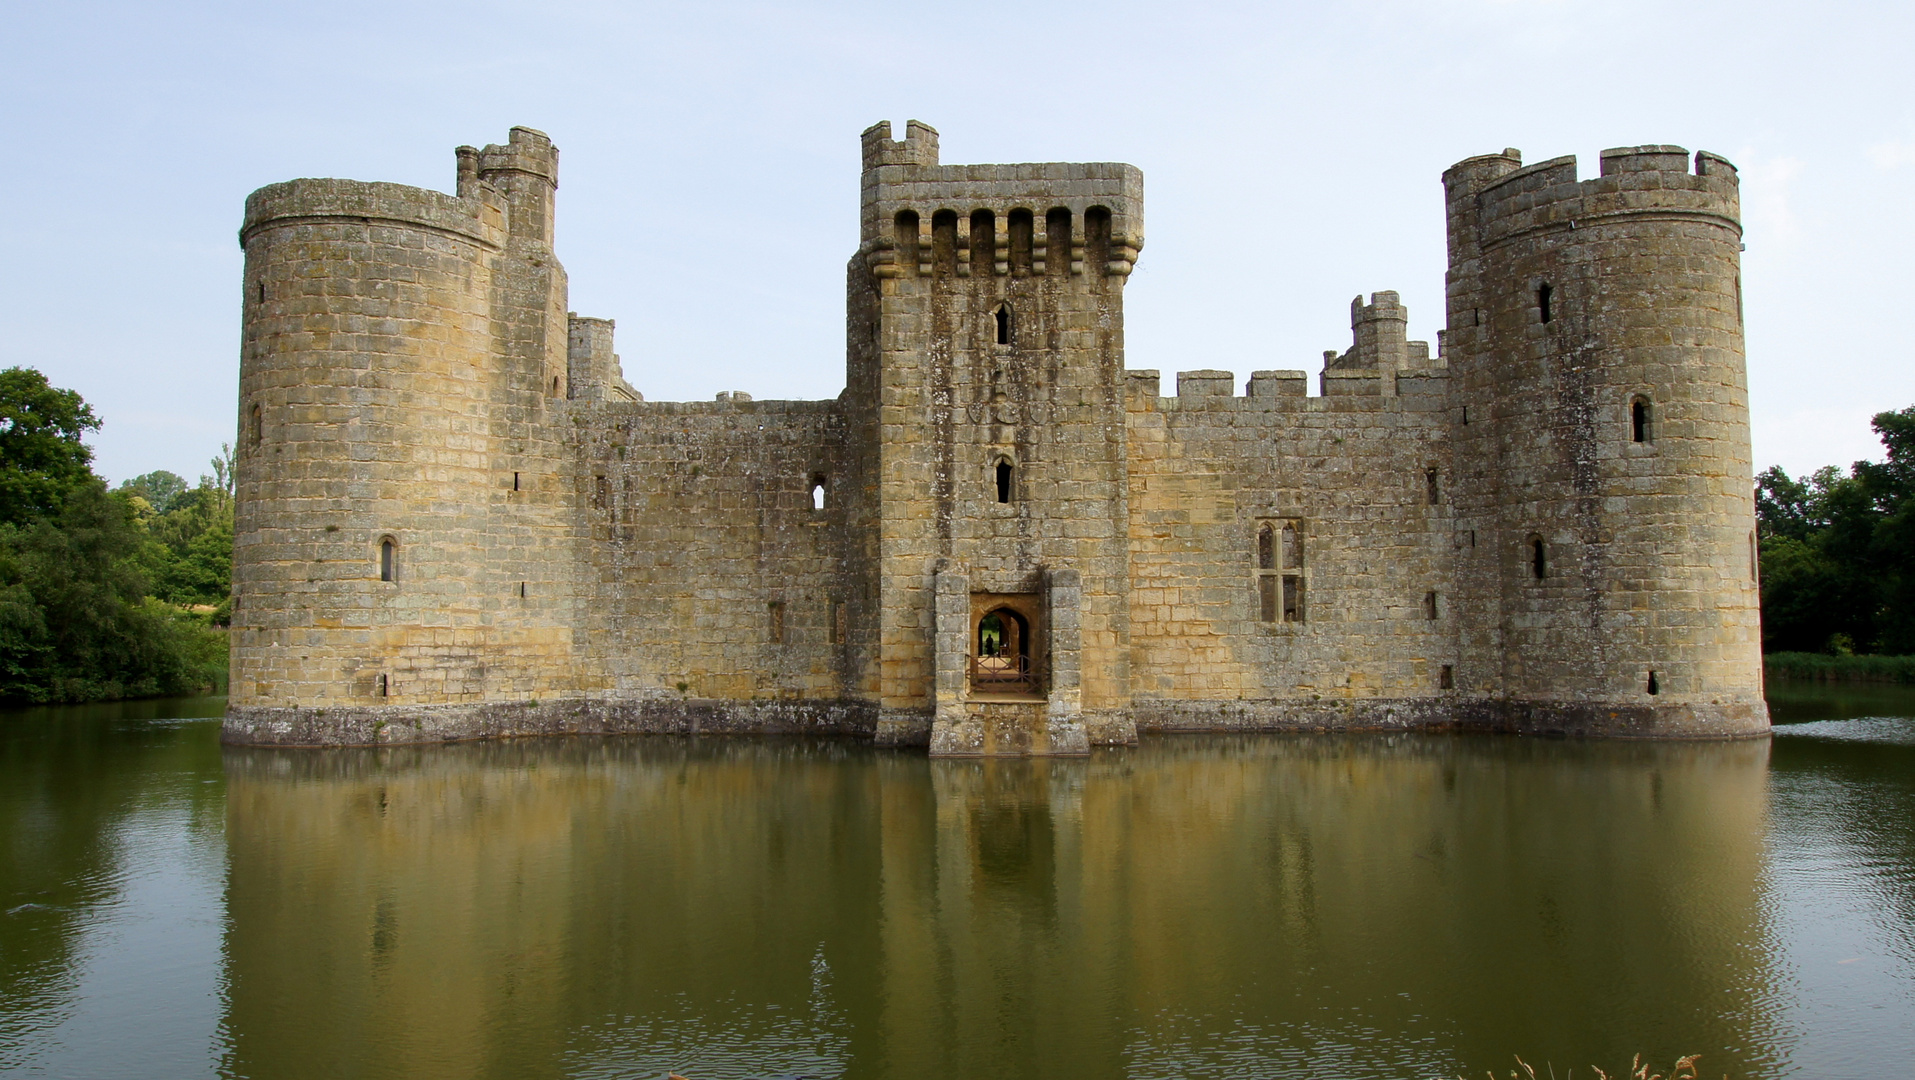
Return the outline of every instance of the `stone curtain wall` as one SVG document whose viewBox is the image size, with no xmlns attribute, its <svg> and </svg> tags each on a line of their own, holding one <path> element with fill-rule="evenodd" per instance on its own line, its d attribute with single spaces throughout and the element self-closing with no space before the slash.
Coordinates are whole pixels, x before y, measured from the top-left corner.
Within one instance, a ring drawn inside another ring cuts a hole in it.
<svg viewBox="0 0 1915 1080">
<path fill-rule="evenodd" d="M 1454 627 L 1446 597 L 1456 539 L 1446 496 L 1448 448 L 1443 372 L 1436 368 L 1415 381 L 1370 371 L 1366 387 L 1344 379 L 1345 395 L 1306 398 L 1302 372 L 1257 372 L 1246 396 L 1233 396 L 1229 372 L 1182 373 L 1177 396 L 1160 396 L 1156 372 L 1132 371 L 1129 413 L 1131 634 L 1134 706 L 1140 729 L 1313 726 L 1380 717 L 1365 703 L 1409 699 L 1424 717 L 1429 700 L 1454 695 L 1441 689 L 1443 665 L 1454 663 Z M 1296 524 L 1301 537 L 1304 589 L 1301 621 L 1263 621 L 1257 582 L 1257 533 L 1263 522 Z M 1437 470 L 1438 502 L 1430 503 L 1427 472 Z M 1430 592 L 1439 593 L 1436 619 L 1427 617 Z M 1383 395 L 1384 380 L 1411 392 Z"/>
<path fill-rule="evenodd" d="M 578 527 L 584 543 L 582 624 L 587 650 L 603 665 L 613 698 L 713 698 L 752 702 L 853 697 L 859 687 L 850 644 L 841 640 L 836 605 L 849 603 L 859 580 L 845 572 L 853 551 L 847 533 L 846 419 L 835 402 L 749 401 L 607 405 L 579 416 Z M 812 478 L 825 482 L 825 508 L 813 510 Z"/>
</svg>

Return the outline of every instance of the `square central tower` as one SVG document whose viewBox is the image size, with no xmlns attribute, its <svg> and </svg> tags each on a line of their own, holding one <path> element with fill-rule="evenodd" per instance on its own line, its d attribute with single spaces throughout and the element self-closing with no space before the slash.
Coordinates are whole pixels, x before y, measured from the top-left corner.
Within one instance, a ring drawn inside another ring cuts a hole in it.
<svg viewBox="0 0 1915 1080">
<path fill-rule="evenodd" d="M 1036 732 L 1006 732 L 1013 741 L 1031 736 L 1053 753 L 1078 743 L 1128 740 L 1128 583 L 1123 288 L 1143 242 L 1142 172 L 1124 163 L 940 165 L 936 131 L 913 120 L 900 141 L 883 122 L 863 133 L 861 245 L 849 283 L 848 397 L 873 450 L 866 484 L 878 605 L 874 662 L 866 666 L 881 706 L 880 739 L 922 743 L 933 723 L 970 723 L 975 735 L 934 749 L 975 752 L 982 706 L 1040 702 Z M 1009 638 L 1000 635 L 1014 613 L 1024 628 Z M 1047 722 L 1066 744 L 1045 743 Z M 1013 639 L 1015 655 L 991 655 Z"/>
</svg>

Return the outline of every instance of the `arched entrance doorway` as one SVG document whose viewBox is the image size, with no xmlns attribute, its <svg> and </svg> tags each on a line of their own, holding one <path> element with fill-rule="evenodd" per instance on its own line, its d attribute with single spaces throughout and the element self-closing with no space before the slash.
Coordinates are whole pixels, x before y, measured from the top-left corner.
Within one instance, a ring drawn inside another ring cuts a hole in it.
<svg viewBox="0 0 1915 1080">
<path fill-rule="evenodd" d="M 1037 683 L 1032 663 L 1030 625 L 1025 616 L 1008 606 L 998 606 L 989 610 L 976 620 L 970 681 L 974 692 L 1027 694 L 1037 692 Z"/>
</svg>

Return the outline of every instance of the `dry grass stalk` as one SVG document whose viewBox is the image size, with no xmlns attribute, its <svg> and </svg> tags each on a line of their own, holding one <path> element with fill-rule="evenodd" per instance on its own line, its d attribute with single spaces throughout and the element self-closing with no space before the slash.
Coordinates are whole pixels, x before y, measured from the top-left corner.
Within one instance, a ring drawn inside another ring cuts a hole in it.
<svg viewBox="0 0 1915 1080">
<path fill-rule="evenodd" d="M 1650 1072 L 1650 1066 L 1642 1061 L 1641 1054 L 1633 1057 L 1629 1072 L 1624 1077 L 1614 1078 L 1598 1066 L 1590 1066 L 1597 1080 L 1698 1080 L 1699 1075 L 1696 1064 L 1701 1055 L 1689 1055 L 1679 1058 L 1667 1074 Z M 1534 1068 L 1517 1056 L 1515 1060 L 1521 1071 L 1511 1069 L 1508 1080 L 1541 1080 Z M 1563 1080 L 1573 1080 L 1573 1070 L 1564 1075 Z M 1550 1080 L 1556 1080 L 1552 1066 L 1549 1070 Z M 1489 1080 L 1499 1080 L 1491 1071 L 1487 1075 Z"/>
</svg>

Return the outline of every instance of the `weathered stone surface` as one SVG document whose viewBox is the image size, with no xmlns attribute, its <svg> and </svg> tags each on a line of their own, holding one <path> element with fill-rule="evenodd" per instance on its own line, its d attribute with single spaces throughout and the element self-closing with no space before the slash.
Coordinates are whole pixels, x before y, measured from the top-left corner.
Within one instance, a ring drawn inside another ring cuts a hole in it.
<svg viewBox="0 0 1915 1080">
<path fill-rule="evenodd" d="M 840 733 L 945 754 L 1075 754 L 1151 731 L 1441 727 L 1648 737 L 1720 737 L 1763 732 L 1734 170 L 1723 158 L 1655 146 L 1605 152 L 1599 177 L 1579 181 L 1569 157 L 1524 168 L 1515 152 L 1464 161 L 1445 174 L 1450 248 L 1446 328 L 1435 350 L 1406 338 L 1407 310 L 1393 291 L 1353 303 L 1351 348 L 1326 354 L 1315 398 L 1301 370 L 1253 371 L 1240 397 L 1229 371 L 1185 369 L 1164 398 L 1160 372 L 1124 369 L 1122 292 L 1143 244 L 1142 174 L 1125 164 L 940 165 L 935 131 L 915 121 L 898 141 L 884 123 L 865 132 L 860 245 L 847 270 L 847 389 L 834 401 L 645 402 L 614 354 L 612 322 L 567 313 L 565 273 L 552 253 L 557 151 L 543 134 L 519 127 L 504 146 L 459 149 L 457 195 L 345 180 L 299 180 L 262 189 L 247 201 L 230 741 L 299 745 L 379 744 L 569 732 L 776 731 Z"/>
</svg>

